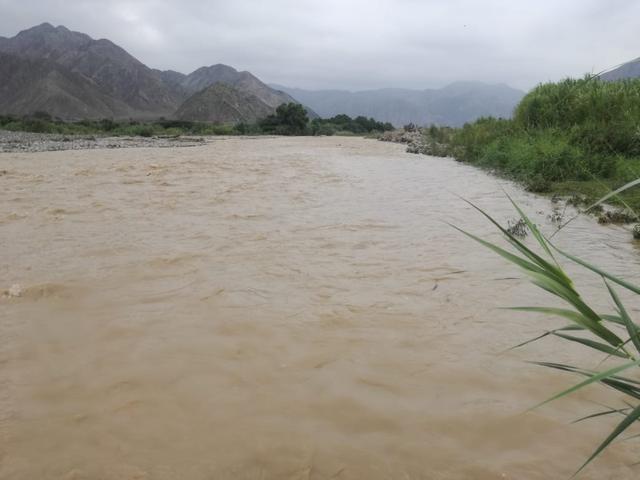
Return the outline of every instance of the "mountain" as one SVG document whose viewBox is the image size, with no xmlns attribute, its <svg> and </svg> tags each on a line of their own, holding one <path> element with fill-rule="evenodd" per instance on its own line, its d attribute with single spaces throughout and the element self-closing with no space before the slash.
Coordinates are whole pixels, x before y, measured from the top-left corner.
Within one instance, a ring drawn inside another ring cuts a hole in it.
<svg viewBox="0 0 640 480">
<path fill-rule="evenodd" d="M 15 37 L 0 43 L 0 49 L 4 52 L 35 60 L 45 60 L 54 62 L 92 81 L 106 94 L 117 100 L 125 103 L 140 116 L 148 117 L 172 114 L 178 106 L 178 101 L 164 82 L 155 75 L 153 71 L 133 57 L 120 47 L 105 39 L 95 40 L 83 33 L 73 32 L 62 26 L 54 27 L 47 23 L 19 32 Z"/>
<path fill-rule="evenodd" d="M 226 122 L 240 123 L 239 122 L 251 123 L 266 117 L 276 111 L 273 107 L 267 104 L 255 95 L 245 90 L 241 90 L 225 83 L 217 83 L 198 92 L 185 101 L 175 114 L 177 118 L 183 120 L 219 123 Z"/>
<path fill-rule="evenodd" d="M 600 77 L 602 80 L 609 81 L 613 81 L 632 78 L 640 78 L 640 58 L 634 60 L 624 64 L 617 68 L 608 72 L 601 74 Z"/>
<path fill-rule="evenodd" d="M 173 117 L 181 106 L 192 97 L 220 82 L 233 87 L 233 91 L 217 88 L 193 99 L 180 113 L 193 112 L 196 99 L 209 102 L 202 110 L 219 107 L 229 116 L 210 112 L 207 116 L 221 122 L 231 122 L 240 117 L 252 118 L 256 113 L 265 116 L 274 112 L 281 103 L 296 102 L 289 95 L 273 89 L 248 72 L 240 72 L 224 64 L 200 68 L 188 75 L 171 70 L 163 71 L 149 68 L 118 46 L 106 39 L 95 40 L 85 34 L 72 31 L 63 26 L 56 27 L 46 23 L 23 31 L 11 38 L 0 37 L 0 54 L 4 54 L 0 72 L 0 113 L 29 114 L 39 110 L 67 120 L 106 118 L 126 118 L 149 119 L 160 117 Z M 245 107 L 236 103 L 243 100 L 249 102 Z M 265 110 L 264 105 L 269 106 L 269 112 Z"/>
<path fill-rule="evenodd" d="M 88 79 L 54 62 L 43 60 L 34 60 L 4 53 L 0 54 L 0 112 L 18 115 L 24 115 L 39 111 L 63 113 L 70 118 L 98 118 L 125 117 L 133 113 L 126 104 L 103 93 L 98 86 Z"/>
<path fill-rule="evenodd" d="M 181 84 L 186 77 L 186 74 L 171 70 L 161 71 L 154 68 L 153 72 L 156 77 L 168 88 L 178 103 L 182 103 L 189 96 Z"/>
<path fill-rule="evenodd" d="M 284 92 L 275 90 L 262 82 L 252 74 L 246 71 L 240 72 L 229 66 L 220 64 L 207 67 L 203 67 L 189 74 L 181 83 L 182 87 L 189 93 L 194 93 L 217 83 L 224 83 L 232 86 L 242 91 L 250 92 L 271 107 L 276 108 L 283 103 L 298 102 L 293 98 Z"/>
<path fill-rule="evenodd" d="M 478 82 L 458 82 L 440 89 L 419 90 L 399 89 L 383 89 L 354 92 L 341 90 L 329 90 L 311 91 L 275 85 L 271 86 L 289 94 L 318 113 L 322 117 L 327 118 L 343 113 L 353 117 L 361 115 L 400 126 L 410 123 L 421 125 L 435 124 L 442 125 L 459 126 L 483 116 L 510 117 L 515 107 L 525 93 L 505 85 L 491 85 Z"/>
</svg>

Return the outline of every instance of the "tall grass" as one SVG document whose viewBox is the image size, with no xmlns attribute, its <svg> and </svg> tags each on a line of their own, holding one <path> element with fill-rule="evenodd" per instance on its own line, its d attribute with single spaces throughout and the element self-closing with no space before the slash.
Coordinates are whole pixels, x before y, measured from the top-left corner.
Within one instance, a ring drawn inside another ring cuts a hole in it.
<svg viewBox="0 0 640 480">
<path fill-rule="evenodd" d="M 620 416 L 624 417 L 576 472 L 580 472 L 616 439 L 630 427 L 640 421 L 640 382 L 638 378 L 640 363 L 640 325 L 634 321 L 617 293 L 621 287 L 640 298 L 640 287 L 570 254 L 558 248 L 546 238 L 514 201 L 509 198 L 521 217 L 528 227 L 540 248 L 539 253 L 527 246 L 480 208 L 470 203 L 478 211 L 500 230 L 511 250 L 500 247 L 454 226 L 458 230 L 522 269 L 529 277 L 533 284 L 564 303 L 565 308 L 545 306 L 533 306 L 513 307 L 513 311 L 540 313 L 563 319 L 566 323 L 558 328 L 523 343 L 513 348 L 517 348 L 551 335 L 571 343 L 579 344 L 605 360 L 613 360 L 615 365 L 607 369 L 595 370 L 569 364 L 549 362 L 534 362 L 538 365 L 579 375 L 585 379 L 539 404 L 539 406 L 568 395 L 596 383 L 612 389 L 626 397 L 619 408 L 611 408 L 583 417 L 578 421 L 605 416 Z M 599 313 L 577 290 L 573 281 L 560 264 L 559 259 L 569 260 L 600 276 L 605 290 L 615 308 L 613 312 Z M 640 178 L 624 186 L 616 192 L 611 192 L 611 196 L 640 185 Z M 604 197 L 596 204 L 606 201 L 608 197 Z"/>
<path fill-rule="evenodd" d="M 524 97 L 516 108 L 512 119 L 483 118 L 457 129 L 433 127 L 424 131 L 427 150 L 437 143 L 439 152 L 488 169 L 521 182 L 531 191 L 599 195 L 640 176 L 640 78 L 616 82 L 603 82 L 596 77 L 588 76 L 582 79 L 569 79 L 559 82 L 539 85 Z M 628 197 L 627 203 L 634 207 L 640 207 L 640 195 Z"/>
</svg>

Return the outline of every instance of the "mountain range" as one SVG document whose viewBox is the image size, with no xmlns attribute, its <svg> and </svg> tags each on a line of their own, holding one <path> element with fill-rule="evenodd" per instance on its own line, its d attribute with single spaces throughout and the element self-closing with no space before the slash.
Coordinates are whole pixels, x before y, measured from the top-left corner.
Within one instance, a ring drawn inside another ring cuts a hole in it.
<svg viewBox="0 0 640 480">
<path fill-rule="evenodd" d="M 45 23 L 21 32 L 11 38 L 0 37 L 0 114 L 28 115 L 40 110 L 66 120 L 111 118 L 148 120 L 161 117 L 213 122 L 252 122 L 270 115 L 281 103 L 298 102 L 304 104 L 311 117 L 330 117 L 343 113 L 353 117 L 363 116 L 400 126 L 410 123 L 422 125 L 433 124 L 457 126 L 483 116 L 509 117 L 524 93 L 505 85 L 491 85 L 474 82 L 459 82 L 440 89 L 421 90 L 385 89 L 354 92 L 338 90 L 312 91 L 266 84 L 250 73 L 219 64 L 200 68 L 189 74 L 168 70 L 164 71 L 149 68 L 122 48 L 107 39 L 96 40 L 85 34 Z"/>
<path fill-rule="evenodd" d="M 483 116 L 491 116 L 509 118 L 512 114 L 514 109 L 525 93 L 503 84 L 493 85 L 476 82 L 457 82 L 440 89 L 415 90 L 403 89 L 383 89 L 353 92 L 344 90 L 328 90 L 312 91 L 276 85 L 271 86 L 287 93 L 312 109 L 322 117 L 330 117 L 343 113 L 353 117 L 361 115 L 374 118 L 379 121 L 391 123 L 396 126 L 402 126 L 411 123 L 422 125 L 436 124 L 440 125 L 459 126 Z"/>
<path fill-rule="evenodd" d="M 634 78 L 640 78 L 640 58 L 637 58 L 618 67 L 608 72 L 601 74 L 600 77 L 602 80 L 609 81 L 614 81 L 627 79 Z"/>
<path fill-rule="evenodd" d="M 85 34 L 71 31 L 63 26 L 54 27 L 47 22 L 19 33 L 13 38 L 0 37 L 0 113 L 23 115 L 43 110 L 54 116 L 65 119 L 124 118 L 149 119 L 161 117 L 173 117 L 180 108 L 182 119 L 190 119 L 190 110 L 182 107 L 192 96 L 221 82 L 228 87 L 216 89 L 208 95 L 200 97 L 201 101 L 210 100 L 216 105 L 227 104 L 227 116 L 217 113 L 210 118 L 198 115 L 198 119 L 206 121 L 252 121 L 256 119 L 253 113 L 245 119 L 242 112 L 258 112 L 261 117 L 274 112 L 281 103 L 296 102 L 293 98 L 268 86 L 248 72 L 240 72 L 226 65 L 203 67 L 186 76 L 180 72 L 152 70 L 120 47 L 106 39 L 95 40 Z M 236 111 L 230 106 L 236 104 L 240 97 L 247 105 Z"/>
</svg>

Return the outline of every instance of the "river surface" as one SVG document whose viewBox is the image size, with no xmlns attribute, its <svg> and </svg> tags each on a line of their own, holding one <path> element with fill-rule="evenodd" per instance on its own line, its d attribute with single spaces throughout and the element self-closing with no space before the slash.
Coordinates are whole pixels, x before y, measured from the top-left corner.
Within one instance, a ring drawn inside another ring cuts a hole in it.
<svg viewBox="0 0 640 480">
<path fill-rule="evenodd" d="M 503 306 L 549 304 L 547 297 L 530 286 L 514 267 L 455 231 L 446 221 L 498 242 L 494 228 L 456 195 L 477 203 L 504 222 L 516 217 L 503 188 L 549 233 L 551 202 L 454 160 L 405 154 L 403 146 L 361 138 L 312 138 L 215 139 L 200 147 L 0 154 L 0 287 L 21 296 L 0 298 L 0 479 L 138 479 L 568 479 L 619 419 L 603 419 L 571 425 L 570 421 L 601 409 L 594 401 L 619 405 L 616 393 L 597 388 L 527 413 L 527 409 L 579 379 L 524 362 L 530 360 L 570 362 L 593 368 L 600 362 L 582 349 L 549 339 L 506 354 L 502 351 L 563 322 L 498 309 Z M 592 219 L 581 217 L 555 237 L 558 244 L 629 279 L 640 281 L 640 248 L 621 227 L 598 227 Z M 638 479 L 639 442 L 617 442 L 579 478 L 588 479 Z M 570 266 L 582 291 L 602 307 L 611 308 L 597 277 Z M 637 318 L 640 306 L 628 297 L 628 307 Z"/>
</svg>

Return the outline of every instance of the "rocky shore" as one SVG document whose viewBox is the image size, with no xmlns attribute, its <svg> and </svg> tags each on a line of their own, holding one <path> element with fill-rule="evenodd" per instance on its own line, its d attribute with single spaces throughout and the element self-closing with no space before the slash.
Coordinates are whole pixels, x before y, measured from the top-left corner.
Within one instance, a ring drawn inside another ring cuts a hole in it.
<svg viewBox="0 0 640 480">
<path fill-rule="evenodd" d="M 90 135 L 86 136 L 51 134 L 46 134 L 0 130 L 0 152 L 36 152 L 53 151 L 99 149 L 135 148 L 152 147 L 158 148 L 179 147 L 191 147 L 201 145 L 206 141 L 201 137 L 107 137 Z"/>
<path fill-rule="evenodd" d="M 410 130 L 400 129 L 381 133 L 377 138 L 382 141 L 407 144 L 407 153 L 422 154 L 441 157 L 455 156 L 450 148 L 446 145 L 440 143 L 429 137 L 423 129 L 418 127 Z"/>
<path fill-rule="evenodd" d="M 405 144 L 407 153 L 421 154 L 442 157 L 451 156 L 455 158 L 455 152 L 443 145 L 430 138 L 423 129 L 416 128 L 411 130 L 399 129 L 381 133 L 377 138 L 381 141 Z M 595 215 L 600 224 L 634 225 L 631 231 L 635 240 L 640 240 L 640 224 L 637 219 L 636 213 L 625 208 L 614 207 L 606 205 L 591 209 L 590 214 Z M 553 211 L 548 217 L 558 224 L 562 224 L 565 220 L 564 215 L 567 206 L 575 207 L 578 211 L 582 207 L 590 206 L 594 203 L 595 199 L 587 196 L 574 193 L 568 193 L 564 194 L 555 192 L 551 198 L 554 205 Z M 565 205 L 564 209 L 558 205 Z"/>
<path fill-rule="evenodd" d="M 409 131 L 402 129 L 396 129 L 398 130 L 389 131 L 381 133 L 378 137 L 379 140 L 389 142 L 407 144 L 407 153 L 420 153 L 424 146 L 424 137 L 419 129 Z"/>
</svg>

